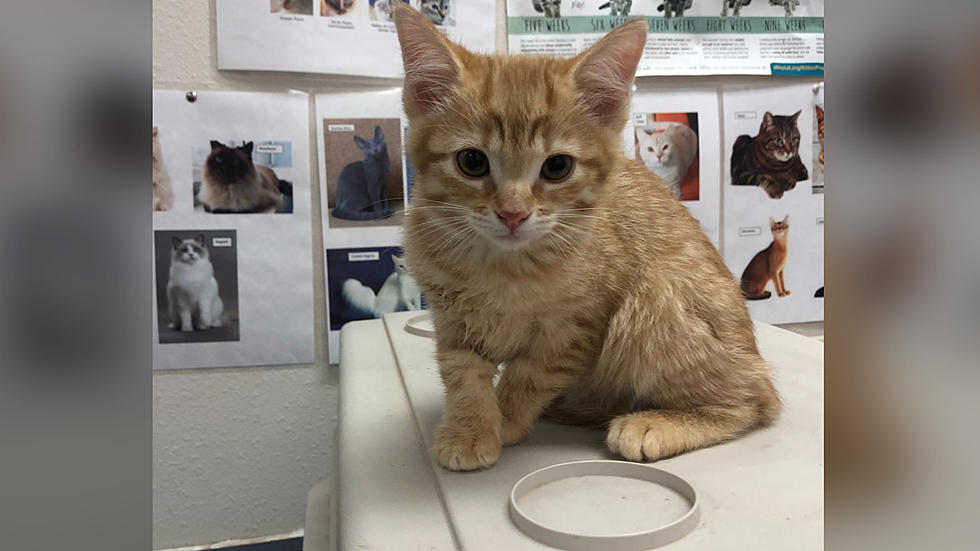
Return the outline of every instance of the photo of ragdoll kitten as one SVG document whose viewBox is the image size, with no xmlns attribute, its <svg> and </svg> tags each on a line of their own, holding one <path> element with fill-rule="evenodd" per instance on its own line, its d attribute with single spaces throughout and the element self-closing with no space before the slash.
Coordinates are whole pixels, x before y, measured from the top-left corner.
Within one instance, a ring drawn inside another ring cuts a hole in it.
<svg viewBox="0 0 980 551">
<path fill-rule="evenodd" d="M 434 457 L 448 470 L 471 470 L 492 467 L 504 446 L 520 443 L 538 418 L 604 429 L 606 446 L 613 454 L 634 461 L 652 461 L 720 443 L 776 421 L 781 407 L 768 363 L 760 356 L 748 312 L 738 284 L 690 212 L 641 162 L 624 155 L 622 136 L 628 118 L 634 75 L 646 43 L 647 21 L 633 20 L 620 25 L 573 58 L 476 54 L 451 41 L 415 10 L 393 9 L 405 70 L 403 105 L 409 122 L 407 149 L 417 171 L 404 227 L 404 257 L 433 317 L 437 368 L 445 388 L 444 418 L 435 440 Z"/>
<path fill-rule="evenodd" d="M 238 341 L 236 232 L 232 230 L 160 230 L 154 232 L 159 340 L 161 344 L 195 342 Z"/>
<path fill-rule="evenodd" d="M 769 222 L 773 240 L 768 247 L 757 253 L 751 260 L 743 272 L 740 279 L 740 286 L 745 300 L 758 300 L 770 298 L 771 293 L 765 289 L 771 280 L 779 298 L 790 294 L 785 282 L 784 271 L 788 254 L 787 247 L 787 240 L 789 225 L 787 214 L 782 221 L 777 221 L 770 217 Z"/>
<path fill-rule="evenodd" d="M 327 280 L 330 326 L 331 331 L 338 330 L 351 321 L 381 318 L 387 313 L 420 310 L 424 308 L 420 289 L 410 273 L 400 247 L 392 246 L 326 250 Z"/>
<path fill-rule="evenodd" d="M 355 5 L 356 0 L 320 0 L 320 15 L 334 17 L 339 16 L 350 15 Z"/>
<path fill-rule="evenodd" d="M 797 182 L 807 180 L 810 176 L 799 155 L 800 133 L 797 123 L 801 110 L 789 116 L 774 115 L 767 111 L 764 115 L 757 135 L 753 137 L 746 135 L 739 135 L 732 147 L 730 171 L 733 186 L 759 186 L 772 198 L 779 199 L 787 192 L 795 188 Z"/>
<path fill-rule="evenodd" d="M 282 12 L 301 15 L 313 15 L 313 0 L 270 0 L 270 9 L 271 13 L 278 13 Z"/>
<path fill-rule="evenodd" d="M 169 175 L 163 162 L 161 149 L 157 127 L 153 127 L 152 132 L 152 199 L 154 211 L 169 211 L 173 205 L 173 194 Z"/>
<path fill-rule="evenodd" d="M 450 15 L 453 0 L 418 0 L 417 8 L 419 12 L 435 25 L 442 26 L 455 24 Z"/>
<path fill-rule="evenodd" d="M 698 152 L 697 113 L 655 113 L 646 115 L 648 122 L 646 126 L 635 128 L 634 132 L 639 158 L 655 174 L 661 177 L 671 189 L 675 197 L 684 200 L 697 200 L 699 195 Z"/>
<path fill-rule="evenodd" d="M 292 213 L 292 183 L 279 179 L 272 168 L 253 162 L 254 143 L 250 141 L 240 146 L 229 146 L 215 140 L 210 140 L 211 150 L 204 162 L 201 173 L 201 186 L 195 197 L 195 202 L 203 206 L 204 210 L 216 214 L 287 213 Z"/>
</svg>

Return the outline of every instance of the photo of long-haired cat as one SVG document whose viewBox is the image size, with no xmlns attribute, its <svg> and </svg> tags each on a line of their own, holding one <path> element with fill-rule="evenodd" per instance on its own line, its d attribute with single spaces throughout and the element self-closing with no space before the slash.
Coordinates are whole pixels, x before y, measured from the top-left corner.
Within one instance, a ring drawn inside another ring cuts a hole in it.
<svg viewBox="0 0 980 551">
<path fill-rule="evenodd" d="M 692 8 L 693 4 L 693 0 L 664 0 L 657 8 L 658 12 L 663 12 L 665 18 L 680 17 L 685 16 L 685 11 Z"/>
<path fill-rule="evenodd" d="M 221 214 L 287 213 L 293 212 L 292 183 L 279 178 L 273 169 L 266 165 L 255 162 L 255 156 L 270 158 L 269 164 L 282 166 L 280 157 L 289 158 L 287 142 L 272 142 L 260 145 L 268 149 L 283 151 L 279 153 L 256 152 L 255 142 L 250 141 L 236 146 L 233 142 L 225 143 L 211 139 L 210 148 L 201 166 L 197 167 L 200 151 L 194 160 L 195 183 L 200 172 L 200 184 L 195 186 L 195 205 L 210 213 Z"/>
<path fill-rule="evenodd" d="M 413 311 L 422 309 L 421 292 L 414 280 L 408 272 L 404 259 L 392 254 L 391 258 L 394 265 L 394 270 L 388 277 L 377 292 L 354 278 L 348 278 L 342 283 L 341 293 L 348 307 L 351 316 L 361 316 L 365 319 L 376 318 L 382 318 L 385 314 L 403 311 Z"/>
<path fill-rule="evenodd" d="M 687 201 L 699 199 L 698 124 L 698 113 L 651 113 L 649 114 L 634 114 L 634 121 L 645 120 L 647 124 L 635 125 L 634 130 L 635 145 L 637 152 L 637 159 L 643 161 L 647 168 L 662 178 L 670 188 L 676 198 Z"/>
<path fill-rule="evenodd" d="M 404 211 L 404 195 L 402 175 L 401 140 L 401 124 L 399 118 L 387 119 L 330 119 L 324 121 L 324 152 L 327 188 L 327 199 L 329 211 L 328 227 L 392 226 L 401 224 Z"/>
<path fill-rule="evenodd" d="M 238 341 L 237 266 L 237 238 L 235 230 L 159 230 L 154 234 L 159 338 L 160 344 L 173 343 L 227 341 Z"/>
<path fill-rule="evenodd" d="M 771 298 L 771 292 L 766 290 L 767 284 L 772 281 L 778 297 L 788 296 L 790 292 L 786 287 L 784 272 L 787 256 L 787 240 L 789 225 L 789 214 L 780 222 L 770 217 L 769 221 L 773 240 L 768 246 L 753 257 L 741 275 L 740 284 L 743 295 L 746 300 L 759 300 Z"/>
<path fill-rule="evenodd" d="M 270 13 L 287 13 L 301 15 L 313 15 L 313 0 L 270 0 Z"/>
<path fill-rule="evenodd" d="M 730 172 L 733 186 L 759 186 L 772 198 L 779 199 L 788 191 L 794 189 L 798 181 L 803 181 L 809 178 L 808 172 L 799 155 L 800 133 L 797 123 L 801 110 L 789 116 L 774 115 L 768 111 L 764 114 L 757 136 L 739 135 L 732 148 Z"/>
<path fill-rule="evenodd" d="M 152 133 L 152 202 L 154 211 L 169 211 L 173 205 L 173 194 L 169 175 L 163 163 L 158 128 L 153 126 Z"/>
<path fill-rule="evenodd" d="M 422 310 L 423 304 L 420 289 L 411 275 L 399 247 L 388 247 L 327 249 L 327 278 L 330 312 L 330 330 L 338 330 L 347 322 L 360 320 L 380 318 L 389 313 L 404 311 Z"/>
<path fill-rule="evenodd" d="M 726 18 L 729 14 L 729 10 L 732 9 L 731 15 L 736 16 L 740 16 L 740 12 L 741 8 L 750 4 L 752 0 L 722 0 L 722 9 L 721 16 Z"/>
<path fill-rule="evenodd" d="M 608 15 L 613 16 L 628 16 L 632 6 L 632 0 L 609 0 L 609 1 L 599 6 L 598 9 L 601 10 L 610 9 Z"/>
<path fill-rule="evenodd" d="M 320 0 L 320 16 L 326 16 L 333 17 L 350 15 L 354 8 L 357 0 Z"/>
<path fill-rule="evenodd" d="M 815 139 L 813 142 L 813 156 L 814 162 L 812 180 L 812 193 L 817 194 L 824 193 L 824 108 L 820 105 L 815 105 L 814 133 Z"/>
<path fill-rule="evenodd" d="M 411 0 L 369 0 L 370 14 L 370 20 L 392 22 L 391 9 L 396 2 L 402 2 L 409 4 Z"/>
<path fill-rule="evenodd" d="M 531 0 L 533 7 L 537 12 L 542 13 L 544 17 L 555 18 L 560 17 L 561 0 Z"/>
</svg>

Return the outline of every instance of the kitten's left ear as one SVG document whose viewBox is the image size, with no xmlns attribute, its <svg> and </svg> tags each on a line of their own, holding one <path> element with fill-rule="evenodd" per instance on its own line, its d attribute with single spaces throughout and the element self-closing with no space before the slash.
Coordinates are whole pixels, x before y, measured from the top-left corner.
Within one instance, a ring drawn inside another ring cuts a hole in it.
<svg viewBox="0 0 980 551">
<path fill-rule="evenodd" d="M 467 55 L 466 51 L 450 42 L 426 17 L 408 5 L 397 1 L 391 12 L 395 23 L 402 54 L 405 75 L 403 97 L 403 102 L 406 113 L 410 116 L 418 114 L 431 114 L 439 112 L 459 81 L 460 76 L 461 56 Z"/>
<path fill-rule="evenodd" d="M 632 85 L 637 67 L 643 53 L 646 42 L 648 26 L 644 20 L 637 19 L 622 24 L 604 36 L 587 50 L 578 55 L 573 61 L 575 65 L 573 76 L 580 99 L 600 124 L 609 125 L 621 128 L 627 119 Z"/>
<path fill-rule="evenodd" d="M 215 140 L 211 140 L 210 143 L 211 149 L 214 150 L 224 146 L 221 142 Z"/>
<path fill-rule="evenodd" d="M 394 263 L 397 264 L 399 260 L 399 258 L 396 254 L 392 254 L 391 257 Z"/>
<path fill-rule="evenodd" d="M 252 141 L 248 142 L 247 142 L 242 146 L 239 149 L 243 150 L 247 155 L 251 156 L 253 149 L 254 145 Z"/>
<path fill-rule="evenodd" d="M 789 214 L 787 214 L 784 218 L 782 222 L 788 224 L 789 218 Z"/>
<path fill-rule="evenodd" d="M 204 234 L 202 233 L 196 236 L 194 240 L 202 247 L 204 247 L 206 239 Z"/>
<path fill-rule="evenodd" d="M 795 124 L 797 120 L 802 111 L 803 110 L 799 110 L 793 114 L 791 118 Z"/>
<path fill-rule="evenodd" d="M 769 219 L 770 225 L 771 227 L 775 225 L 776 222 L 774 218 L 770 216 Z"/>
<path fill-rule="evenodd" d="M 377 141 L 383 140 L 384 136 L 381 128 L 378 124 L 374 130 L 374 140 Z"/>
</svg>

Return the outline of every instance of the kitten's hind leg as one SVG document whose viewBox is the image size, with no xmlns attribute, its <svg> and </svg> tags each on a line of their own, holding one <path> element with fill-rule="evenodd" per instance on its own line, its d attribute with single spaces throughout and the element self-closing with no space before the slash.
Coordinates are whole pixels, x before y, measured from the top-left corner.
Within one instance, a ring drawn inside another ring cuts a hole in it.
<svg viewBox="0 0 980 551">
<path fill-rule="evenodd" d="M 713 445 L 733 438 L 757 424 L 759 414 L 754 408 L 746 407 L 736 408 L 705 407 L 688 410 L 645 410 L 616 417 L 610 425 L 607 437 L 607 445 L 610 451 L 632 461 L 650 461 Z"/>
<path fill-rule="evenodd" d="M 210 326 L 214 328 L 222 327 L 223 302 L 220 296 L 216 296 L 212 303 L 211 321 Z"/>
</svg>

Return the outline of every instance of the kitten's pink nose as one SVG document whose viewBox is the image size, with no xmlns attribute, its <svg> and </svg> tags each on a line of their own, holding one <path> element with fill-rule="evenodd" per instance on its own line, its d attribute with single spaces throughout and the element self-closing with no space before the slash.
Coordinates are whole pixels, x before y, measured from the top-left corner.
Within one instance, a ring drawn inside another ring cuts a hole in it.
<svg viewBox="0 0 980 551">
<path fill-rule="evenodd" d="M 513 234 L 519 225 L 529 218 L 531 211 L 518 211 L 514 212 L 510 211 L 495 211 L 498 218 L 505 223 L 509 231 Z"/>
</svg>

